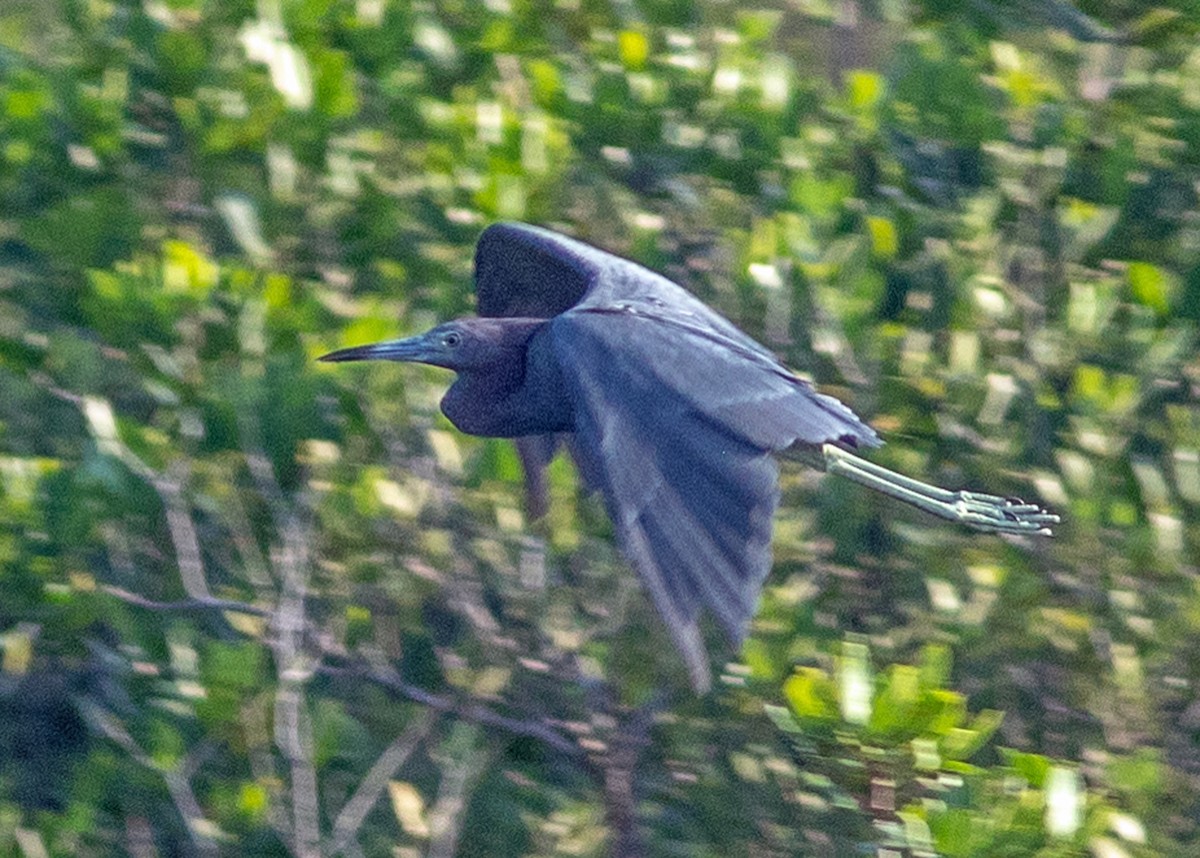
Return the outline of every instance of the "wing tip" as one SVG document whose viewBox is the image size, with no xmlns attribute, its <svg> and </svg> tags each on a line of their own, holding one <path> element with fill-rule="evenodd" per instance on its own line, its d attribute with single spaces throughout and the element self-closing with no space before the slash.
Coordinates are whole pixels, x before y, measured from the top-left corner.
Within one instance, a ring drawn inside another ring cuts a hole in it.
<svg viewBox="0 0 1200 858">
<path fill-rule="evenodd" d="M 858 431 L 850 433 L 844 433 L 836 439 L 835 443 L 843 444 L 854 449 L 873 449 L 882 447 L 885 443 L 873 428 L 864 423 L 862 424 L 864 431 Z"/>
<path fill-rule="evenodd" d="M 672 635 L 675 639 L 681 655 L 688 671 L 690 684 L 697 695 L 707 694 L 712 689 L 712 677 L 708 653 L 703 641 L 698 622 L 692 620 L 677 626 L 672 626 Z"/>
</svg>

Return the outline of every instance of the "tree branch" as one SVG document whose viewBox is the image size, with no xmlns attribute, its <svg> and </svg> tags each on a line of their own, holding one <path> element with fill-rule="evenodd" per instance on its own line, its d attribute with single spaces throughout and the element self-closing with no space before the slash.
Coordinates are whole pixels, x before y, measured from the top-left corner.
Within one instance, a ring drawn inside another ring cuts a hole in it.
<svg viewBox="0 0 1200 858">
<path fill-rule="evenodd" d="M 486 726 L 496 727 L 506 732 L 535 739 L 570 757 L 584 757 L 587 753 L 577 743 L 544 723 L 501 715 L 476 702 L 457 700 L 448 695 L 439 695 L 404 681 L 395 670 L 389 667 L 366 665 L 344 668 L 322 665 L 317 672 L 333 676 L 354 676 L 367 678 L 395 692 L 408 699 L 437 711 L 455 715 L 460 718 Z"/>
<path fill-rule="evenodd" d="M 190 785 L 190 777 L 213 748 L 210 744 L 204 743 L 182 758 L 174 769 L 166 769 L 155 762 L 115 716 L 94 702 L 85 699 L 78 704 L 83 717 L 93 728 L 125 750 L 135 761 L 163 777 L 167 790 L 182 818 L 195 848 L 200 855 L 216 858 L 219 854 L 218 845 L 211 834 L 219 829 L 206 817 Z"/>
<path fill-rule="evenodd" d="M 612 830 L 611 855 L 615 858 L 638 858 L 646 854 L 645 842 L 639 824 L 636 788 L 636 774 L 641 753 L 649 743 L 649 733 L 655 714 L 661 705 L 661 699 L 657 697 L 620 717 L 616 733 L 609 744 L 608 752 L 600 757 L 599 764 L 603 773 L 602 781 L 606 818 Z"/>
<path fill-rule="evenodd" d="M 460 724 L 451 740 L 453 744 L 464 745 L 459 759 L 452 760 L 444 768 L 437 798 L 430 811 L 431 838 L 426 858 L 453 858 L 456 852 L 470 796 L 485 771 L 489 750 L 479 747 L 479 726 Z"/>
<path fill-rule="evenodd" d="M 292 853 L 300 858 L 317 858 L 320 854 L 320 812 L 318 779 L 313 758 L 313 742 L 304 689 L 313 673 L 314 658 L 305 651 L 304 641 L 309 622 L 306 612 L 307 587 L 309 582 L 308 528 L 292 501 L 286 496 L 261 443 L 261 430 L 253 404 L 238 411 L 242 451 L 253 484 L 267 505 L 277 532 L 278 544 L 272 546 L 269 557 L 271 565 L 278 570 L 279 589 L 277 606 L 271 615 L 272 634 L 269 643 L 272 652 L 278 684 L 275 699 L 274 740 L 289 766 Z M 242 329 L 243 375 L 258 384 L 264 377 L 262 319 L 259 313 Z"/>
<path fill-rule="evenodd" d="M 370 811 L 389 782 L 435 724 L 438 715 L 433 711 L 423 713 L 412 723 L 384 750 L 341 811 L 334 822 L 329 854 L 335 855 L 346 850 L 357 834 Z"/>
<path fill-rule="evenodd" d="M 99 590 L 129 604 L 155 611 L 167 612 L 186 611 L 204 611 L 209 610 L 238 612 L 263 617 L 272 617 L 272 612 L 268 609 L 252 605 L 236 600 L 229 600 L 212 597 L 193 598 L 169 602 L 152 600 L 122 588 L 110 585 L 104 585 Z"/>
</svg>

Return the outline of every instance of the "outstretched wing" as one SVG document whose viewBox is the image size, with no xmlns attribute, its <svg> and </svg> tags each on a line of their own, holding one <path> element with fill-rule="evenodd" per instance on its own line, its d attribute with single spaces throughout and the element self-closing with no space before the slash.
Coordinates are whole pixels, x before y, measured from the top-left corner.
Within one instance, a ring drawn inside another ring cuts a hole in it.
<svg viewBox="0 0 1200 858">
<path fill-rule="evenodd" d="M 668 311 L 671 316 L 714 333 L 768 360 L 774 360 L 769 352 L 678 285 L 643 266 L 570 237 L 546 229 L 522 223 L 504 222 L 489 226 L 479 237 L 474 258 L 478 314 L 487 317 L 551 318 L 572 309 L 615 310 L 637 308 L 648 313 Z"/>
<path fill-rule="evenodd" d="M 770 568 L 772 517 L 778 501 L 777 467 L 770 453 L 799 440 L 814 443 L 839 440 L 873 443 L 874 433 L 837 401 L 819 396 L 798 379 L 788 377 L 779 365 L 755 360 L 707 334 L 631 310 L 612 312 L 581 307 L 550 321 L 551 342 L 576 408 L 576 432 L 571 448 L 585 480 L 602 491 L 625 553 L 640 576 L 683 655 L 697 690 L 709 687 L 709 667 L 698 624 L 700 608 L 711 611 L 735 647 L 743 641 L 763 581 Z"/>
<path fill-rule="evenodd" d="M 545 229 L 518 223 L 497 223 L 487 228 L 481 235 L 476 246 L 475 271 L 478 315 L 488 317 L 550 318 L 565 311 L 583 299 L 599 274 L 602 258 L 609 254 Z"/>
<path fill-rule="evenodd" d="M 740 646 L 770 564 L 771 523 L 778 498 L 776 466 L 770 453 L 799 441 L 812 444 L 834 441 L 875 446 L 877 435 L 839 401 L 818 394 L 778 364 L 772 354 L 677 285 L 637 264 L 557 233 L 523 224 L 503 223 L 486 229 L 475 252 L 478 310 L 481 316 L 550 318 L 551 341 L 576 411 L 575 436 L 567 441 L 585 480 L 603 493 L 624 551 L 641 578 L 680 649 L 697 690 L 709 687 L 709 666 L 698 623 L 701 608 L 711 611 L 733 644 Z M 532 500 L 538 496 L 540 471 L 554 450 L 553 438 L 520 440 Z"/>
<path fill-rule="evenodd" d="M 780 376 L 788 392 L 798 384 L 776 361 L 770 352 L 676 284 L 638 264 L 550 230 L 519 223 L 498 223 L 485 229 L 478 242 L 475 261 L 478 311 L 481 316 L 551 318 L 564 314 L 596 313 L 658 321 L 671 329 L 678 340 L 708 341 L 712 346 L 729 351 Z M 879 442 L 873 431 L 840 402 L 805 388 L 806 396 L 793 399 L 794 407 L 816 404 L 800 420 L 779 428 L 784 434 L 796 428 L 796 438 L 814 443 L 838 438 L 872 446 Z M 833 432 L 841 424 L 851 427 L 847 433 Z M 759 442 L 765 446 L 774 446 L 769 437 Z"/>
</svg>

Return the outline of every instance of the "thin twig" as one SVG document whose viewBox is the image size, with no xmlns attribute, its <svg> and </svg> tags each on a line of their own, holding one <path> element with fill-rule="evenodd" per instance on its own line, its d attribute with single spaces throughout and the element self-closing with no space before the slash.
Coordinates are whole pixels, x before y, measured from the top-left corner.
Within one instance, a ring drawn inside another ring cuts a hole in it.
<svg viewBox="0 0 1200 858">
<path fill-rule="evenodd" d="M 183 602 L 169 603 L 154 602 L 117 587 L 103 588 L 111 595 L 142 607 L 164 610 L 224 609 L 253 613 L 257 611 L 241 603 L 215 599 L 208 589 L 199 542 L 182 483 L 186 462 L 181 459 L 172 467 L 178 474 L 168 476 L 152 468 L 117 436 L 102 439 L 102 447 L 151 485 L 162 501 L 182 583 L 191 598 Z M 166 769 L 155 762 L 112 714 L 94 703 L 82 706 L 85 718 L 104 735 L 125 749 L 134 760 L 160 774 L 199 854 L 215 856 L 220 853 L 210 831 L 216 831 L 216 825 L 206 819 L 190 783 L 190 777 L 212 748 L 204 743 L 184 757 L 175 769 Z M 30 377 L 53 395 L 81 408 L 89 420 L 98 402 L 59 388 L 47 377 L 37 374 Z"/>
<path fill-rule="evenodd" d="M 202 600 L 212 598 L 207 582 L 199 540 L 183 487 L 187 468 L 186 462 L 181 459 L 170 466 L 171 476 L 147 469 L 149 482 L 158 494 L 165 508 L 167 522 L 180 576 L 185 592 L 194 599 Z M 131 457 L 132 452 L 124 448 Z"/>
<path fill-rule="evenodd" d="M 291 813 L 291 849 L 298 858 L 317 858 L 320 854 L 320 809 L 318 780 L 313 755 L 313 742 L 305 688 L 313 672 L 314 657 L 304 650 L 305 634 L 309 625 L 306 608 L 309 567 L 307 526 L 282 488 L 261 443 L 261 428 L 252 404 L 238 413 L 242 450 L 251 479 L 271 514 L 280 543 L 270 550 L 270 564 L 278 570 L 279 598 L 272 619 L 271 647 L 278 683 L 275 699 L 274 739 L 289 766 Z M 264 376 L 261 330 L 248 327 L 243 332 L 243 376 L 260 384 Z M 250 322 L 262 326 L 261 313 L 250 317 Z"/>
<path fill-rule="evenodd" d="M 241 559 L 240 566 L 261 599 L 273 601 L 276 595 L 276 586 L 271 577 L 271 569 L 258 544 L 254 534 L 250 516 L 239 492 L 232 492 L 221 503 L 220 511 L 230 531 L 231 540 Z M 233 481 L 233 475 L 228 478 Z"/>
<path fill-rule="evenodd" d="M 311 727 L 303 689 L 312 675 L 311 658 L 302 648 L 308 622 L 305 607 L 307 585 L 306 540 L 297 516 L 289 510 L 285 520 L 282 546 L 272 553 L 272 561 L 282 567 L 280 600 L 274 622 L 275 633 L 273 644 L 279 687 L 276 699 L 276 741 L 290 763 L 295 853 L 302 858 L 319 855 L 320 838 L 318 784 L 313 755 Z"/>
<path fill-rule="evenodd" d="M 546 724 L 540 722 L 501 715 L 477 702 L 457 700 L 450 696 L 436 694 L 404 681 L 395 670 L 390 668 L 362 665 L 350 668 L 339 668 L 323 664 L 317 671 L 325 675 L 365 677 L 395 692 L 408 699 L 437 711 L 455 715 L 460 718 L 486 726 L 494 727 L 510 733 L 535 739 L 560 752 L 572 757 L 583 757 L 587 753 L 578 744 Z"/>
<path fill-rule="evenodd" d="M 270 610 L 235 600 L 229 600 L 212 597 L 187 599 L 169 602 L 163 602 L 149 599 L 122 588 L 110 585 L 103 585 L 101 591 L 122 601 L 133 605 L 151 610 L 164 612 L 213 610 L 238 612 L 267 618 L 273 614 Z"/>
<path fill-rule="evenodd" d="M 300 858 L 317 858 L 320 854 L 319 814 L 317 778 L 313 761 L 313 741 L 311 724 L 303 689 L 306 678 L 295 676 L 290 671 L 280 670 L 279 686 L 275 699 L 275 742 L 288 763 L 290 771 L 293 854 Z"/>
<path fill-rule="evenodd" d="M 279 776 L 275 757 L 271 749 L 272 736 L 270 723 L 272 695 L 269 690 L 265 690 L 246 702 L 241 711 L 242 734 L 245 742 L 252 774 L 258 782 L 265 785 L 269 791 L 267 814 L 268 821 L 288 850 L 291 851 L 291 828 L 283 796 L 284 792 L 283 779 Z"/>
<path fill-rule="evenodd" d="M 101 449 L 114 456 L 153 488 L 163 505 L 167 524 L 182 584 L 191 599 L 203 602 L 213 598 L 208 586 L 198 536 L 184 488 L 189 461 L 182 457 L 173 462 L 167 472 L 155 470 L 133 451 L 116 433 L 114 428 L 112 436 L 97 439 Z M 48 377 L 36 374 L 30 377 L 51 394 L 80 408 L 88 421 L 95 421 L 97 414 L 110 415 L 109 407 L 104 401 L 78 395 L 57 387 Z"/>
</svg>

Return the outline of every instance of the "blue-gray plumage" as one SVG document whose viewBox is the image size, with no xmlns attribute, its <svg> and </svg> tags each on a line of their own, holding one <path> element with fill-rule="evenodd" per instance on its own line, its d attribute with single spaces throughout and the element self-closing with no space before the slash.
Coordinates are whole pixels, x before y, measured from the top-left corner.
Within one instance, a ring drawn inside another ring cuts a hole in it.
<svg viewBox="0 0 1200 858">
<path fill-rule="evenodd" d="M 560 438 L 564 437 L 586 483 L 602 493 L 624 552 L 643 581 L 682 654 L 696 690 L 709 688 L 709 663 L 698 625 L 701 608 L 711 611 L 734 646 L 741 645 L 771 562 L 772 517 L 778 501 L 777 468 L 772 454 L 794 446 L 811 451 L 816 464 L 934 513 L 983 530 L 1043 534 L 1058 519 L 1035 505 L 989 495 L 948 491 L 890 472 L 849 453 L 846 448 L 879 446 L 878 435 L 837 399 L 820 394 L 781 365 L 772 354 L 677 285 L 635 263 L 542 228 L 507 223 L 490 226 L 480 237 L 475 257 L 478 318 L 455 320 L 417 337 L 341 350 L 322 357 L 326 362 L 377 359 L 421 362 L 454 370 L 459 374 L 442 401 L 442 410 L 457 428 L 472 435 L 515 438 L 531 485 L 536 488 Z M 536 515 L 540 492 L 529 491 Z"/>
</svg>

